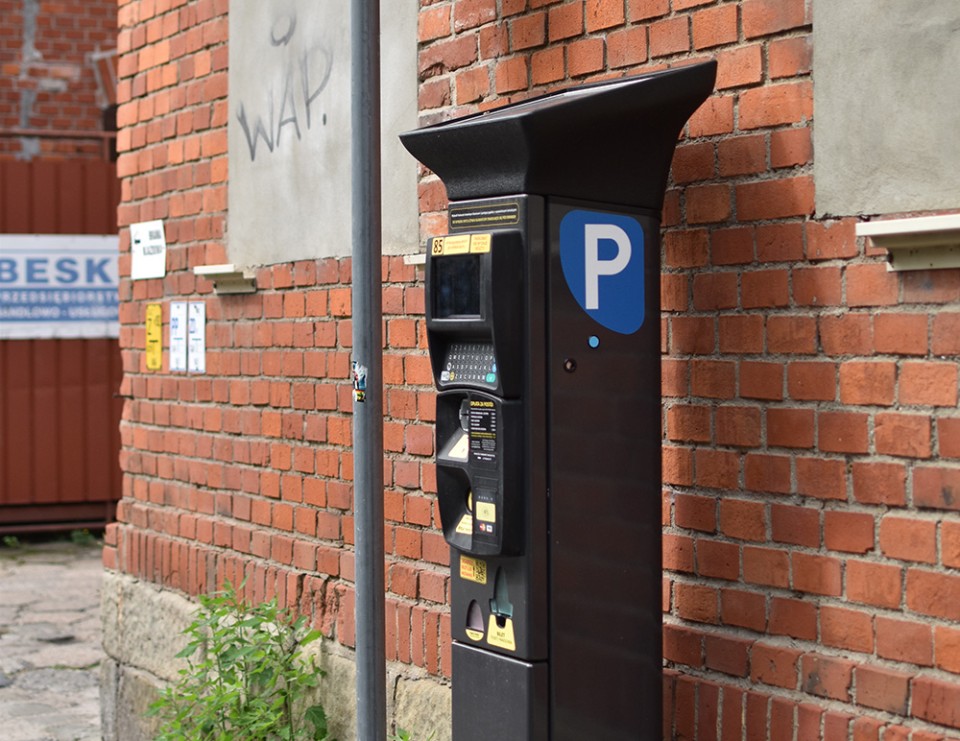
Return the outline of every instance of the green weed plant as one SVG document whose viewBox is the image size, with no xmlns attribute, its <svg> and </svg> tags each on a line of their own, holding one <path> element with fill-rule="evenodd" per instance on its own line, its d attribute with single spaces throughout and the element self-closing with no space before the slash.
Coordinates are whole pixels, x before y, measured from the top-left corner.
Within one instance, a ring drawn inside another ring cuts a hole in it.
<svg viewBox="0 0 960 741">
<path fill-rule="evenodd" d="M 315 666 L 313 657 L 305 657 L 302 649 L 321 638 L 321 632 L 307 628 L 305 617 L 293 618 L 288 610 L 279 608 L 276 599 L 256 605 L 248 604 L 228 581 L 220 593 L 199 598 L 200 606 L 193 621 L 184 632 L 189 642 L 177 656 L 188 662 L 177 683 L 165 689 L 158 700 L 151 705 L 149 714 L 162 720 L 157 741 L 292 741 L 302 739 L 314 741 L 336 741 L 328 735 L 327 719 L 321 703 L 300 710 L 324 673 Z"/>
</svg>

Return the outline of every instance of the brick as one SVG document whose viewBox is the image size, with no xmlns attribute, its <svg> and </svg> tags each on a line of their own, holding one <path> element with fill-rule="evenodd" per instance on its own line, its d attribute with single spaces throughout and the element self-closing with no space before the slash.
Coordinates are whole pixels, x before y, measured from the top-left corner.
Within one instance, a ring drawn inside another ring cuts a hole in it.
<svg viewBox="0 0 960 741">
<path fill-rule="evenodd" d="M 946 521 L 941 524 L 941 559 L 944 566 L 954 568 L 960 567 L 960 522 Z"/>
<path fill-rule="evenodd" d="M 855 701 L 859 705 L 876 709 L 900 715 L 906 715 L 909 692 L 910 675 L 878 667 L 859 666 L 854 670 L 855 678 L 856 696 Z"/>
<path fill-rule="evenodd" d="M 834 363 L 822 362 L 804 362 L 791 362 L 787 369 L 787 388 L 789 396 L 793 399 L 804 401 L 830 401 L 835 398 L 836 392 L 837 367 Z"/>
<path fill-rule="evenodd" d="M 711 398 L 728 399 L 733 397 L 736 383 L 735 368 L 734 364 L 726 361 L 694 360 L 691 364 L 691 391 L 693 395 Z"/>
<path fill-rule="evenodd" d="M 837 316 L 820 316 L 820 339 L 824 352 L 830 356 L 853 355 L 872 355 L 874 347 L 873 340 L 873 325 L 869 316 L 865 314 L 853 314 L 848 313 Z"/>
<path fill-rule="evenodd" d="M 716 442 L 720 445 L 747 447 L 754 447 L 760 444 L 760 410 L 756 407 L 733 407 L 725 406 L 716 410 Z"/>
<path fill-rule="evenodd" d="M 770 634 L 788 636 L 801 640 L 815 641 L 817 634 L 817 606 L 808 601 L 774 597 L 770 601 L 769 623 L 768 630 Z"/>
<path fill-rule="evenodd" d="M 817 349 L 817 330 L 815 318 L 800 316 L 770 316 L 767 322 L 767 349 L 769 353 L 780 354 L 814 354 Z"/>
<path fill-rule="evenodd" d="M 847 598 L 852 602 L 894 609 L 900 606 L 902 595 L 902 569 L 896 566 L 862 561 L 849 560 L 846 565 L 846 588 Z"/>
<path fill-rule="evenodd" d="M 800 591 L 828 596 L 839 596 L 842 592 L 842 578 L 841 561 L 832 557 L 793 552 L 791 556 L 791 567 L 793 588 Z"/>
<path fill-rule="evenodd" d="M 558 81 L 563 79 L 565 75 L 565 61 L 563 48 L 558 47 L 541 50 L 534 53 L 531 58 L 531 80 L 534 85 L 541 85 Z"/>
<path fill-rule="evenodd" d="M 841 269 L 837 267 L 814 267 L 812 268 L 797 268 L 792 271 L 792 278 L 794 301 L 800 306 L 834 306 L 842 304 L 842 276 Z"/>
<path fill-rule="evenodd" d="M 692 17 L 692 36 L 695 49 L 702 50 L 725 44 L 736 42 L 738 37 L 738 6 L 734 4 L 727 4 L 696 11 Z"/>
<path fill-rule="evenodd" d="M 624 3 L 620 0 L 586 0 L 585 9 L 585 15 L 587 32 L 591 33 L 617 26 L 622 25 L 625 19 L 624 10 Z"/>
<path fill-rule="evenodd" d="M 911 567 L 907 572 L 906 586 L 907 596 L 907 606 L 912 610 L 921 614 L 956 621 L 960 618 L 960 576 L 927 571 Z"/>
<path fill-rule="evenodd" d="M 607 36 L 607 54 L 608 64 L 610 68 L 632 67 L 646 62 L 648 58 L 647 31 L 645 27 L 639 26 L 612 32 Z"/>
<path fill-rule="evenodd" d="M 770 163 L 772 168 L 791 168 L 809 164 L 812 160 L 813 149 L 811 132 L 809 128 L 777 129 L 770 134 Z M 808 221 L 807 226 L 812 223 Z"/>
<path fill-rule="evenodd" d="M 960 674 L 960 629 L 942 625 L 936 625 L 934 629 L 935 654 L 937 667 L 955 674 Z"/>
<path fill-rule="evenodd" d="M 523 56 L 517 56 L 497 63 L 494 74 L 496 92 L 501 95 L 511 92 L 526 89 L 529 83 L 528 59 Z"/>
<path fill-rule="evenodd" d="M 931 351 L 937 355 L 960 355 L 960 313 L 943 311 L 938 313 L 933 317 L 931 337 Z"/>
<path fill-rule="evenodd" d="M 863 414 L 846 412 L 822 412 L 817 415 L 818 435 L 818 448 L 824 452 L 849 453 L 868 453 L 868 442 L 867 415 Z"/>
<path fill-rule="evenodd" d="M 457 33 L 467 30 L 472 29 L 495 20 L 497 16 L 497 5 L 495 0 L 458 0 L 455 5 L 453 14 L 454 24 L 454 29 Z M 419 16 L 424 15 L 425 9 L 421 8 Z"/>
<path fill-rule="evenodd" d="M 831 550 L 853 553 L 863 554 L 873 550 L 875 543 L 875 520 L 870 514 L 837 510 L 824 512 L 824 545 Z"/>
<path fill-rule="evenodd" d="M 763 75 L 762 45 L 758 44 L 753 44 L 719 52 L 716 56 L 718 65 L 716 86 L 716 90 L 721 90 L 752 85 L 761 82 Z"/>
<path fill-rule="evenodd" d="M 666 413 L 667 431 L 668 440 L 691 442 L 709 442 L 711 438 L 711 412 L 708 407 L 697 405 L 676 405 L 669 408 Z"/>
<path fill-rule="evenodd" d="M 683 583 L 677 582 L 674 588 L 674 595 L 676 612 L 679 617 L 696 622 L 709 623 L 718 623 L 718 598 L 716 590 L 710 587 L 694 584 Z"/>
<path fill-rule="evenodd" d="M 603 67 L 604 59 L 604 41 L 600 38 L 588 38 L 572 42 L 567 49 L 567 63 L 569 75 L 573 77 L 579 77 L 600 71 Z"/>
<path fill-rule="evenodd" d="M 848 702 L 851 698 L 854 665 L 849 661 L 842 659 L 810 654 L 801 657 L 801 683 L 804 691 L 820 697 Z"/>
<path fill-rule="evenodd" d="M 744 546 L 742 555 L 743 567 L 743 578 L 746 583 L 783 588 L 790 588 L 790 565 L 789 556 L 783 551 L 767 548 Z"/>
<path fill-rule="evenodd" d="M 928 677 L 917 677 L 912 680 L 913 698 L 912 702 L 913 714 L 924 720 L 951 728 L 960 729 L 960 688 L 955 684 Z"/>
<path fill-rule="evenodd" d="M 913 499 L 916 506 L 926 508 L 949 510 L 960 510 L 960 470 L 946 467 L 925 467 L 914 468 L 913 475 Z"/>
<path fill-rule="evenodd" d="M 767 48 L 769 74 L 771 79 L 789 78 L 807 74 L 812 71 L 812 38 L 808 35 L 770 41 Z"/>
<path fill-rule="evenodd" d="M 649 27 L 649 48 L 651 58 L 660 57 L 689 51 L 691 43 L 690 39 L 689 20 L 686 15 L 676 17 L 651 23 Z"/>
<path fill-rule="evenodd" d="M 719 174 L 725 177 L 737 175 L 744 175 L 757 174 L 764 171 L 767 166 L 766 139 L 764 135 L 751 134 L 747 136 L 739 136 L 723 140 L 717 146 Z M 729 9 L 735 6 L 721 6 Z"/>
<path fill-rule="evenodd" d="M 746 489 L 750 490 L 786 494 L 791 491 L 791 462 L 790 457 L 756 453 L 746 455 L 744 463 L 744 484 Z"/>
<path fill-rule="evenodd" d="M 722 222 L 728 220 L 732 209 L 730 188 L 726 185 L 704 185 L 700 186 L 691 186 L 686 189 L 685 195 L 687 223 L 696 224 Z"/>
<path fill-rule="evenodd" d="M 674 625 L 666 624 L 663 628 L 663 645 L 664 657 L 669 661 L 696 668 L 702 666 L 703 660 L 702 637 L 697 633 L 689 629 Z"/>
<path fill-rule="evenodd" d="M 955 363 L 910 361 L 903 363 L 900 370 L 899 387 L 899 400 L 901 404 L 941 406 L 957 406 L 958 371 Z"/>
<path fill-rule="evenodd" d="M 814 548 L 818 548 L 821 540 L 820 533 L 820 514 L 818 509 L 777 504 L 773 504 L 770 509 L 772 538 L 774 542 L 786 543 Z"/>
<path fill-rule="evenodd" d="M 708 635 L 704 638 L 705 658 L 705 664 L 707 668 L 735 677 L 744 677 L 748 675 L 749 657 L 749 651 L 752 641 L 716 635 Z"/>
<path fill-rule="evenodd" d="M 736 545 L 724 542 L 700 539 L 696 545 L 696 571 L 700 576 L 735 581 L 739 575 L 739 549 Z"/>
<path fill-rule="evenodd" d="M 914 562 L 937 563 L 937 526 L 935 522 L 888 515 L 880 521 L 879 544 L 882 552 L 890 558 Z"/>
<path fill-rule="evenodd" d="M 766 629 L 766 599 L 763 594 L 733 589 L 722 589 L 721 594 L 721 609 L 722 623 L 750 629 L 760 632 Z"/>
<path fill-rule="evenodd" d="M 930 419 L 925 416 L 890 413 L 876 414 L 874 425 L 875 446 L 877 453 L 912 458 L 930 458 L 932 450 Z"/>
<path fill-rule="evenodd" d="M 674 517 L 676 526 L 708 533 L 715 532 L 717 519 L 717 501 L 711 497 L 707 497 L 677 494 L 674 500 Z"/>
<path fill-rule="evenodd" d="M 789 301 L 788 272 L 784 270 L 758 270 L 744 273 L 741 278 L 741 284 L 742 304 L 744 309 L 782 307 L 788 305 Z"/>
<path fill-rule="evenodd" d="M 814 424 L 815 420 L 814 409 L 767 408 L 766 416 L 767 445 L 772 447 L 807 448 L 813 447 L 815 434 Z"/>
<path fill-rule="evenodd" d="M 762 542 L 766 540 L 766 510 L 763 504 L 753 501 L 730 499 L 725 498 L 720 501 L 720 530 L 726 537 L 755 542 Z"/>
<path fill-rule="evenodd" d="M 930 625 L 881 616 L 876 617 L 876 633 L 877 655 L 882 658 L 925 666 L 933 666 L 933 631 Z"/>
<path fill-rule="evenodd" d="M 823 645 L 863 653 L 872 653 L 874 646 L 874 635 L 873 618 L 871 614 L 865 612 L 843 608 L 823 605 L 820 609 L 820 637 Z"/>
<path fill-rule="evenodd" d="M 688 124 L 688 134 L 692 137 L 699 137 L 731 133 L 733 129 L 733 111 L 734 95 L 720 96 L 714 95 L 707 99 L 690 118 Z"/>
<path fill-rule="evenodd" d="M 738 487 L 739 464 L 736 454 L 700 448 L 696 450 L 694 456 L 695 480 L 698 485 L 718 489 L 732 490 Z"/>
<path fill-rule="evenodd" d="M 629 21 L 634 22 L 664 16 L 669 12 L 669 0 L 629 0 Z"/>
<path fill-rule="evenodd" d="M 898 300 L 899 287 L 895 273 L 888 272 L 883 264 L 849 265 L 846 269 L 847 302 L 849 307 L 870 306 L 888 306 L 896 304 Z"/>
<path fill-rule="evenodd" d="M 510 22 L 511 48 L 514 51 L 524 50 L 544 44 L 546 40 L 546 25 L 547 15 L 545 11 L 522 16 Z"/>
<path fill-rule="evenodd" d="M 840 364 L 839 375 L 840 402 L 850 405 L 881 405 L 888 406 L 893 403 L 895 392 L 896 368 L 894 362 L 880 361 L 864 362 L 848 361 Z"/>
<path fill-rule="evenodd" d="M 859 502 L 866 504 L 884 504 L 892 506 L 904 505 L 906 501 L 905 489 L 906 479 L 906 471 L 903 465 L 894 463 L 857 461 L 853 464 L 852 471 L 854 498 Z"/>
<path fill-rule="evenodd" d="M 744 361 L 739 364 L 739 387 L 740 395 L 744 398 L 757 399 L 778 400 L 783 398 L 783 387 L 784 367 L 779 363 Z"/>
<path fill-rule="evenodd" d="M 753 232 L 751 228 L 736 227 L 725 229 L 716 229 L 710 235 L 710 244 L 711 260 L 714 265 L 737 265 L 752 262 L 754 253 L 753 242 Z"/>
<path fill-rule="evenodd" d="M 451 30 L 450 23 L 450 6 L 436 6 L 435 7 L 422 9 L 418 16 L 418 38 L 421 43 L 432 41 L 450 35 Z"/>
<path fill-rule="evenodd" d="M 673 571 L 685 573 L 694 573 L 694 552 L 693 539 L 688 537 L 669 534 L 663 534 L 663 562 L 664 568 Z"/>
<path fill-rule="evenodd" d="M 960 418 L 941 418 L 936 421 L 940 456 L 951 458 L 956 458 L 960 457 Z"/>
<path fill-rule="evenodd" d="M 910 314 L 880 313 L 874 316 L 874 328 L 875 344 L 877 352 L 901 355 L 927 355 L 927 316 L 923 314 Z"/>
<path fill-rule="evenodd" d="M 795 216 L 805 216 L 811 214 L 814 208 L 812 179 L 806 175 L 797 177 L 748 183 L 736 186 L 735 191 L 737 217 L 741 221 L 749 221 L 784 218 Z"/>
<path fill-rule="evenodd" d="M 719 317 L 718 329 L 720 352 L 726 354 L 758 354 L 763 352 L 764 346 L 764 317 L 759 314 L 744 315 L 738 314 L 736 315 L 723 315 Z"/>
<path fill-rule="evenodd" d="M 750 664 L 750 678 L 752 682 L 765 684 L 788 689 L 796 689 L 798 680 L 798 667 L 801 654 L 798 650 L 756 643 L 751 649 Z"/>
<path fill-rule="evenodd" d="M 803 0 L 744 0 L 741 7 L 744 35 L 748 38 L 753 38 L 801 27 L 809 23 L 806 13 L 806 6 Z"/>
</svg>

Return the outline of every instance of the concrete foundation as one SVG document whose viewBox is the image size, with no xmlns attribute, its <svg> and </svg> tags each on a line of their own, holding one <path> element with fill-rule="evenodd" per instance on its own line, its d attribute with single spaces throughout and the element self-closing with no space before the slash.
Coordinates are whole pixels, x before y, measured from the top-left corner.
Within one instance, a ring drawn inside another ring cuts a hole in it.
<svg viewBox="0 0 960 741">
<path fill-rule="evenodd" d="M 175 657 L 187 640 L 182 634 L 193 618 L 198 605 L 178 594 L 129 577 L 108 572 L 104 576 L 101 599 L 104 651 L 108 655 L 101 668 L 102 729 L 104 741 L 144 741 L 154 738 L 158 723 L 146 711 L 163 687 L 176 680 L 178 671 L 185 663 Z M 412 733 L 415 741 L 431 737 L 436 741 L 450 741 L 450 687 L 443 682 L 405 665 L 393 664 L 387 667 L 388 704 L 387 715 L 391 730 L 401 727 Z M 315 653 L 317 663 L 326 673 L 318 687 L 317 700 L 323 704 L 329 720 L 332 735 L 340 741 L 356 739 L 355 666 L 352 651 L 332 642 L 321 641 L 307 648 Z"/>
</svg>

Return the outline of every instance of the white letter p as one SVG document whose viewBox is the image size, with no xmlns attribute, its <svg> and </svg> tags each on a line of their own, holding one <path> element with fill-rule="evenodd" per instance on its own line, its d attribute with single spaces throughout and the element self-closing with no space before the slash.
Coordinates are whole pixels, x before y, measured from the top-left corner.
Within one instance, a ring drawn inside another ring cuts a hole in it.
<svg viewBox="0 0 960 741">
<path fill-rule="evenodd" d="M 599 276 L 604 275 L 615 275 L 624 270 L 630 261 L 632 249 L 628 234 L 621 228 L 612 224 L 586 224 L 584 228 L 585 246 L 585 310 L 596 310 L 599 306 Z M 618 248 L 616 256 L 610 260 L 599 260 L 599 244 L 601 240 L 609 240 L 615 242 Z"/>
</svg>

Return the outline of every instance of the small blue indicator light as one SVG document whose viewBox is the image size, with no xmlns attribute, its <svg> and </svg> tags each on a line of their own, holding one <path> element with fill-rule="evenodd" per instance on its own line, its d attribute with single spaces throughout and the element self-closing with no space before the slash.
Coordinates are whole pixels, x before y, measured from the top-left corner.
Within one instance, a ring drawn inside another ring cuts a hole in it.
<svg viewBox="0 0 960 741">
<path fill-rule="evenodd" d="M 599 337 L 593 335 L 588 338 L 588 343 L 589 347 L 594 349 L 598 347 L 600 343 Z"/>
<path fill-rule="evenodd" d="M 496 383 L 496 374 L 494 373 L 489 373 L 487 374 L 486 375 L 486 382 L 492 384 Z"/>
</svg>

